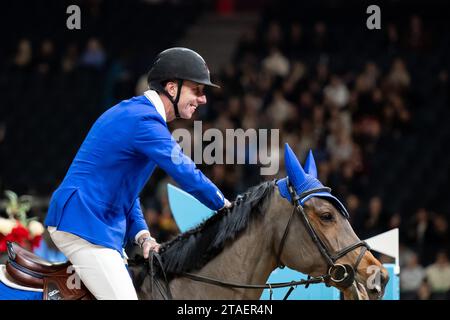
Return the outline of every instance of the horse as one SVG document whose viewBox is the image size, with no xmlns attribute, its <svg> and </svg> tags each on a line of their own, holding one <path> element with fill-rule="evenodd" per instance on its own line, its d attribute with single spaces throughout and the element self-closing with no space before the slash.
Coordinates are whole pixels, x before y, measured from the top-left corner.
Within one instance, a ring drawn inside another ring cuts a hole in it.
<svg viewBox="0 0 450 320">
<path fill-rule="evenodd" d="M 160 253 L 168 279 L 168 287 L 174 299 L 259 299 L 266 281 L 273 270 L 280 266 L 286 266 L 315 278 L 320 277 L 329 285 L 336 287 L 343 292 L 344 299 L 381 299 L 384 293 L 384 288 L 389 278 L 387 271 L 368 249 L 367 245 L 357 237 L 349 222 L 345 208 L 317 179 L 317 171 L 311 151 L 307 160 L 305 172 L 288 145 L 286 145 L 285 160 L 290 182 L 284 181 L 265 182 L 249 190 L 238 198 L 231 209 L 220 211 L 195 228 L 179 235 L 161 247 Z M 144 276 L 150 271 L 145 263 L 131 263 L 130 270 L 138 280 L 135 284 L 140 299 L 161 299 L 165 296 L 159 291 L 154 290 L 151 277 Z M 291 200 L 287 201 L 289 197 L 283 189 L 290 186 Z M 295 185 L 305 184 L 304 190 L 300 188 L 295 192 Z"/>
<path fill-rule="evenodd" d="M 140 299 L 224 299 L 259 299 L 265 283 L 274 269 L 285 266 L 308 275 L 315 281 L 320 281 L 340 289 L 345 299 L 381 299 L 388 279 L 388 272 L 372 254 L 367 244 L 359 239 L 350 225 L 345 207 L 317 178 L 317 171 L 311 152 L 304 170 L 290 148 L 286 143 L 285 154 L 285 164 L 288 175 L 283 179 L 263 182 L 237 197 L 231 208 L 219 211 L 196 227 L 163 244 L 160 249 L 158 259 L 160 268 L 139 256 L 129 262 L 129 270 Z"/>
</svg>

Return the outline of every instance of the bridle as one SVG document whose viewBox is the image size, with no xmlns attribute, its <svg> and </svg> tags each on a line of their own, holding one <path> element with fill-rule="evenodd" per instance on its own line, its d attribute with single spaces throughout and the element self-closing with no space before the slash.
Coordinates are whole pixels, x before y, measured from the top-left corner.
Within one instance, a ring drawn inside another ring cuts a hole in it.
<svg viewBox="0 0 450 320">
<path fill-rule="evenodd" d="M 331 281 L 344 288 L 350 287 L 354 280 L 355 272 L 367 250 L 370 250 L 369 245 L 364 241 L 359 240 L 358 242 L 344 248 L 333 254 L 331 254 L 327 247 L 317 234 L 310 221 L 301 203 L 301 201 L 309 195 L 320 192 L 326 192 L 330 193 L 331 189 L 326 187 L 318 188 L 310 190 L 298 195 L 293 187 L 288 180 L 288 190 L 291 197 L 291 201 L 294 206 L 293 211 L 289 219 L 280 243 L 277 256 L 277 266 L 284 269 L 284 265 L 281 261 L 281 256 L 290 228 L 291 223 L 295 214 L 299 216 L 305 226 L 313 241 L 316 245 L 327 264 L 327 274 L 320 276 L 327 282 Z M 336 263 L 338 260 L 359 247 L 362 247 L 354 266 Z"/>
<path fill-rule="evenodd" d="M 307 191 L 299 195 L 288 181 L 288 188 L 294 208 L 290 216 L 280 243 L 276 260 L 278 268 L 284 268 L 285 266 L 281 261 L 281 257 L 293 218 L 297 212 L 297 214 L 303 222 L 309 234 L 327 263 L 327 274 L 314 277 L 308 276 L 308 280 L 303 280 L 280 283 L 268 283 L 263 285 L 243 284 L 223 281 L 208 277 L 185 272 L 179 274 L 192 280 L 207 283 L 214 285 L 231 288 L 258 289 L 270 289 L 270 301 L 272 298 L 272 289 L 277 288 L 290 287 L 283 300 L 286 300 L 295 287 L 299 285 L 305 285 L 306 288 L 311 284 L 325 282 L 328 286 L 330 281 L 343 288 L 351 286 L 354 280 L 355 273 L 367 250 L 371 250 L 369 246 L 365 241 L 359 241 L 338 251 L 332 255 L 327 247 L 317 234 L 310 221 L 301 203 L 302 200 L 309 195 L 320 192 L 326 192 L 330 193 L 331 189 L 326 187 L 318 188 Z M 362 247 L 354 266 L 336 263 L 338 260 L 359 247 Z M 160 268 L 164 271 L 164 267 L 159 257 Z M 169 290 L 169 297 L 171 296 L 169 288 L 167 284 L 167 290 Z"/>
</svg>

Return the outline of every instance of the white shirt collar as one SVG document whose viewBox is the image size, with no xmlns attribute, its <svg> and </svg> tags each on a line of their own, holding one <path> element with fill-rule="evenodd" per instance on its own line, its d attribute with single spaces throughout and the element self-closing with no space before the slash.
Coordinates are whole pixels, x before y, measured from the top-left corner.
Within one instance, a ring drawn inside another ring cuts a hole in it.
<svg viewBox="0 0 450 320">
<path fill-rule="evenodd" d="M 156 91 L 152 90 L 148 90 L 144 92 L 145 97 L 154 105 L 157 111 L 161 116 L 165 122 L 167 122 L 166 117 L 166 115 L 163 103 L 159 95 Z"/>
</svg>

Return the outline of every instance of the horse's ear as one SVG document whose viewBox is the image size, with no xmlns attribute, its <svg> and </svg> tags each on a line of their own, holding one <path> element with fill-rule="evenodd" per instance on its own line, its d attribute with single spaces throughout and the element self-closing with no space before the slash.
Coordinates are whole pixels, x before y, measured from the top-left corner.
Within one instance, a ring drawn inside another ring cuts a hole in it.
<svg viewBox="0 0 450 320">
<path fill-rule="evenodd" d="M 304 167 L 306 173 L 313 176 L 313 177 L 317 179 L 318 174 L 317 172 L 317 168 L 313 155 L 312 150 L 310 150 L 307 157 Z"/>
<path fill-rule="evenodd" d="M 297 189 L 298 189 L 303 182 L 305 181 L 306 177 L 306 173 L 305 173 L 296 156 L 288 144 L 287 142 L 285 145 L 285 163 L 286 171 L 290 181 L 296 190 Z"/>
</svg>

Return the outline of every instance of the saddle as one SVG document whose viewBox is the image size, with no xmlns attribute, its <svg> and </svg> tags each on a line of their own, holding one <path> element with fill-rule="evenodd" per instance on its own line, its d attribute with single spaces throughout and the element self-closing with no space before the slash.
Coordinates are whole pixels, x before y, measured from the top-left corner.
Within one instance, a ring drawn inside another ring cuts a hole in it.
<svg viewBox="0 0 450 320">
<path fill-rule="evenodd" d="M 74 285 L 72 279 L 75 275 L 71 262 L 61 263 L 51 263 L 39 257 L 15 243 L 7 242 L 8 260 L 6 264 L 6 272 L 10 279 L 20 285 L 37 289 L 43 289 L 43 300 L 91 300 L 95 298 L 80 280 L 79 285 Z"/>
</svg>

